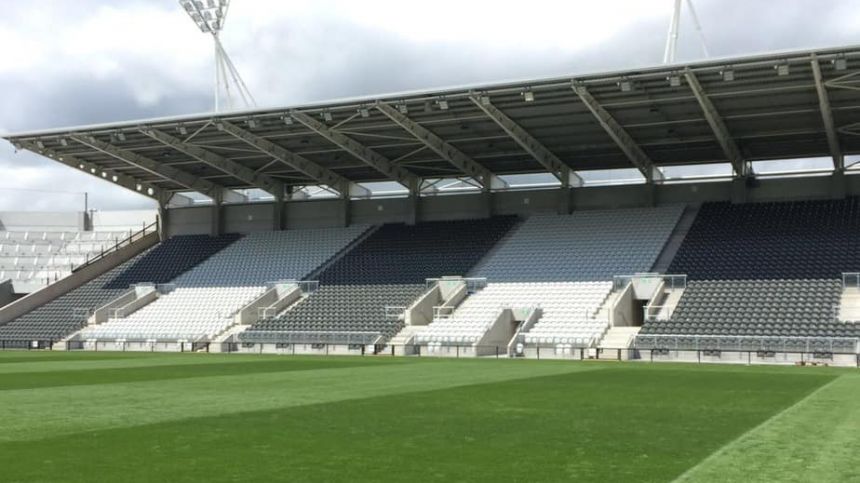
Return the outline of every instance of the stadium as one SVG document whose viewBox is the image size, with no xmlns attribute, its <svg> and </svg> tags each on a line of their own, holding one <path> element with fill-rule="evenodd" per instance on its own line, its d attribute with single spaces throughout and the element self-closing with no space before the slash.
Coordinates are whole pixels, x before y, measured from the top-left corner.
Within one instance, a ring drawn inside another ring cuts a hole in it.
<svg viewBox="0 0 860 483">
<path fill-rule="evenodd" d="M 154 212 L 0 213 L 0 416 L 0 481 L 491 481 L 858 481 L 860 375 L 860 45 L 665 63 L 644 68 L 347 98 L 277 107 L 217 108 L 214 112 L 3 134 L 13 147 L 153 200 Z M 228 2 L 179 2 L 198 26 L 215 39 L 219 89 L 239 99 L 251 96 L 217 36 Z M 797 159 L 817 159 L 816 168 L 792 169 Z"/>
</svg>

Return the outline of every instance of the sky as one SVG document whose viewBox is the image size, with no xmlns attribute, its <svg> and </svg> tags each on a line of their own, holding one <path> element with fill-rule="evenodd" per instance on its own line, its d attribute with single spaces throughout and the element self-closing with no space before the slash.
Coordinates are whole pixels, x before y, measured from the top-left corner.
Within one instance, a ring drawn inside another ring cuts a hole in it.
<svg viewBox="0 0 860 483">
<path fill-rule="evenodd" d="M 584 73 L 660 64 L 673 0 L 531 0 L 527 2 L 500 0 L 436 0 L 429 2 L 393 0 L 232 0 L 222 42 L 262 108 L 345 97 L 525 78 Z M 214 70 L 211 39 L 199 32 L 175 0 L 0 0 L 0 132 L 14 132 L 211 111 Z M 860 44 L 860 4 L 855 0 L 695 0 L 695 6 L 712 56 L 732 56 L 780 50 Z M 83 192 L 89 193 L 89 207 L 101 210 L 152 208 L 149 199 L 30 153 L 15 153 L 13 146 L 0 140 L 0 210 L 83 210 Z M 682 18 L 678 61 L 703 59 L 703 52 L 688 12 Z"/>
</svg>

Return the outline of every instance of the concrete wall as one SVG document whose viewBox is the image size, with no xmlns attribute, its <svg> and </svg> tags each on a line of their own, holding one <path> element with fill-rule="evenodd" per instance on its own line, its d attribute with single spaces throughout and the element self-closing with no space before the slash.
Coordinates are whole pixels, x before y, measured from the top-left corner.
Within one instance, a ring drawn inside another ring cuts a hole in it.
<svg viewBox="0 0 860 483">
<path fill-rule="evenodd" d="M 92 280 L 107 271 L 123 263 L 156 244 L 159 236 L 155 233 L 151 233 L 132 244 L 124 247 L 73 273 L 69 276 L 15 301 L 0 309 L 0 325 L 5 324 L 24 314 L 29 312 Z"/>
<path fill-rule="evenodd" d="M 84 216 L 83 212 L 0 212 L 0 230 L 13 231 L 78 231 L 84 229 Z"/>
<path fill-rule="evenodd" d="M 92 216 L 92 228 L 96 231 L 138 231 L 147 226 L 155 222 L 157 210 L 126 210 L 124 211 L 102 211 L 94 212 Z"/>
<path fill-rule="evenodd" d="M 413 213 L 417 221 L 481 218 L 492 215 L 551 213 L 558 212 L 565 196 L 559 189 L 544 189 L 492 193 L 433 196 L 419 198 L 416 209 L 409 198 L 395 198 L 345 201 L 341 200 L 295 201 L 284 203 L 284 221 L 287 228 L 335 227 L 349 224 L 377 224 L 412 221 Z M 582 210 L 650 206 L 655 204 L 696 203 L 712 201 L 736 201 L 739 191 L 747 202 L 780 201 L 829 198 L 838 191 L 831 176 L 763 179 L 743 190 L 738 191 L 739 186 L 729 181 L 683 183 L 649 186 L 644 184 L 579 188 L 568 192 L 570 210 Z M 271 203 L 224 205 L 222 218 L 224 231 L 244 233 L 272 229 L 273 224 Z M 168 227 L 170 235 L 191 234 L 206 234 L 211 232 L 212 207 L 183 207 L 170 209 Z M 845 192 L 850 195 L 860 195 L 860 176 L 845 176 Z"/>
</svg>

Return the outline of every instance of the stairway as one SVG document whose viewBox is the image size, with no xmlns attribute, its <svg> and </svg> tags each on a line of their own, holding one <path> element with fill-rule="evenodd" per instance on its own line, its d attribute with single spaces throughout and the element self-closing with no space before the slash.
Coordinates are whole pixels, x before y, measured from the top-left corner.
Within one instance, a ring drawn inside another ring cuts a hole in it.
<svg viewBox="0 0 860 483">
<path fill-rule="evenodd" d="M 840 301 L 840 305 L 838 309 L 838 320 L 845 322 L 855 322 L 860 321 L 860 288 L 854 287 L 847 287 L 843 289 Z"/>
<path fill-rule="evenodd" d="M 618 351 L 610 349 L 622 349 L 629 348 L 632 343 L 634 336 L 640 331 L 641 327 L 612 327 L 606 333 L 598 345 L 599 351 L 599 359 L 619 359 Z M 621 351 L 621 360 L 629 360 L 629 351 Z"/>
</svg>

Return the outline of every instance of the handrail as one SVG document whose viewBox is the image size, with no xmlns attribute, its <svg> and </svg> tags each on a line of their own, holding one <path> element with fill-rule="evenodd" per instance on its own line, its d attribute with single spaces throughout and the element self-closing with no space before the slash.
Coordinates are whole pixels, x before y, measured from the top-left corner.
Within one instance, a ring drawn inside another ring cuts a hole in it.
<svg viewBox="0 0 860 483">
<path fill-rule="evenodd" d="M 106 250 L 103 247 L 101 252 L 93 258 L 89 258 L 89 254 L 87 254 L 87 258 L 85 262 L 72 268 L 72 274 L 102 259 L 106 256 L 119 250 L 143 238 L 150 233 L 157 233 L 159 229 L 159 221 L 157 218 L 156 221 L 136 232 L 132 233 L 125 239 L 117 241 L 114 246 Z"/>
</svg>

